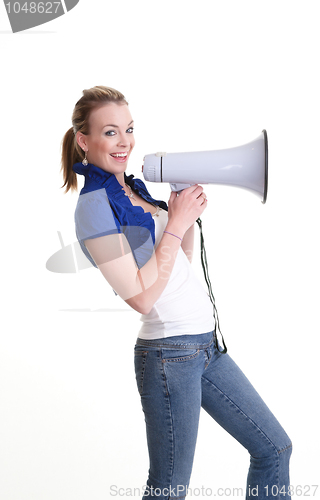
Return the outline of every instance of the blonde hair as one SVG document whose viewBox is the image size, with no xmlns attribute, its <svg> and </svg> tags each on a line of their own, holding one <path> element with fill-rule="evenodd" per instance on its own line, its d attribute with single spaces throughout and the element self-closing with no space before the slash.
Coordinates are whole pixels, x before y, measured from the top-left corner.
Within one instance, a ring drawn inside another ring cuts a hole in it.
<svg viewBox="0 0 320 500">
<path fill-rule="evenodd" d="M 63 175 L 64 183 L 62 188 L 66 186 L 65 193 L 71 190 L 77 190 L 77 175 L 72 169 L 73 164 L 83 160 L 83 151 L 77 143 L 75 135 L 79 131 L 85 135 L 89 135 L 89 118 L 92 110 L 109 103 L 128 104 L 123 94 L 113 88 L 102 86 L 96 86 L 92 88 L 83 90 L 83 95 L 76 104 L 72 116 L 72 127 L 66 133 L 63 138 L 62 143 L 61 168 Z"/>
</svg>

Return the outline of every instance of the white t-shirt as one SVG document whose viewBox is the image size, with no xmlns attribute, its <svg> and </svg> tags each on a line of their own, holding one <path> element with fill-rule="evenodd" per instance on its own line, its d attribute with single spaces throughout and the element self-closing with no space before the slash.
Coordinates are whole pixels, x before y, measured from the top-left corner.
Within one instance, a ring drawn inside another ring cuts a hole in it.
<svg viewBox="0 0 320 500">
<path fill-rule="evenodd" d="M 180 246 L 171 275 L 165 289 L 148 314 L 141 316 L 142 325 L 138 337 L 144 339 L 152 339 L 163 338 L 180 335 L 207 333 L 214 330 L 215 322 L 213 314 L 213 306 L 207 293 L 195 274 L 187 257 Z M 155 228 L 155 250 L 159 243 L 168 221 L 168 215 L 166 211 L 160 209 L 158 216 L 154 216 Z"/>
</svg>

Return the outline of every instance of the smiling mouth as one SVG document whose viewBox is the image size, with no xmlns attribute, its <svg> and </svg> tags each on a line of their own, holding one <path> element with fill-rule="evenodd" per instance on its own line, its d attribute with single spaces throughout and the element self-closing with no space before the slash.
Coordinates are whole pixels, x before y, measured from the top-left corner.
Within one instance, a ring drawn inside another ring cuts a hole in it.
<svg viewBox="0 0 320 500">
<path fill-rule="evenodd" d="M 127 159 L 128 153 L 126 152 L 122 153 L 118 153 L 112 154 L 109 155 L 116 159 Z"/>
</svg>

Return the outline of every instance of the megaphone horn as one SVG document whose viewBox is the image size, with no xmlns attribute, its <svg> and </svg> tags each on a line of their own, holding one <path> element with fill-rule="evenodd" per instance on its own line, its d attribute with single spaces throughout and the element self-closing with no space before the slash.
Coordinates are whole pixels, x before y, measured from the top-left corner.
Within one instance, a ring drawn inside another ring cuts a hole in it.
<svg viewBox="0 0 320 500">
<path fill-rule="evenodd" d="M 262 203 L 266 203 L 268 186 L 268 142 L 267 133 L 264 129 L 259 137 L 244 145 L 227 149 L 197 152 L 173 153 L 159 153 L 146 155 L 144 158 L 143 173 L 145 180 L 153 182 L 167 182 L 179 189 L 196 184 L 219 184 L 235 186 L 249 190 L 261 198 Z"/>
</svg>

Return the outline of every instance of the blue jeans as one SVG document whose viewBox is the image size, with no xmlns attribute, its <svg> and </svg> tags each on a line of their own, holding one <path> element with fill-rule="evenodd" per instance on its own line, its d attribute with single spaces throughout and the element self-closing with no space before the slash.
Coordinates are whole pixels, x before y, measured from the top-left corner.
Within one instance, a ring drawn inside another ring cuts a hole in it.
<svg viewBox="0 0 320 500">
<path fill-rule="evenodd" d="M 289 462 L 292 446 L 288 436 L 245 376 L 228 354 L 221 354 L 216 347 L 212 332 L 196 335 L 186 335 L 161 339 L 149 340 L 137 339 L 135 350 L 135 368 L 137 384 L 145 417 L 150 464 L 149 475 L 144 499 L 153 498 L 160 500 L 166 500 L 170 498 L 185 498 L 191 473 L 197 436 L 199 416 L 201 405 L 209 415 L 248 450 L 250 454 L 250 466 L 247 480 L 246 499 L 254 499 L 283 500 L 289 498 Z"/>
</svg>

